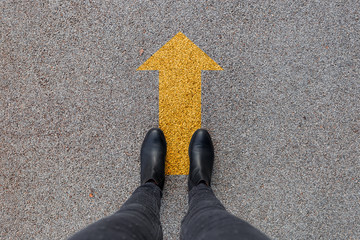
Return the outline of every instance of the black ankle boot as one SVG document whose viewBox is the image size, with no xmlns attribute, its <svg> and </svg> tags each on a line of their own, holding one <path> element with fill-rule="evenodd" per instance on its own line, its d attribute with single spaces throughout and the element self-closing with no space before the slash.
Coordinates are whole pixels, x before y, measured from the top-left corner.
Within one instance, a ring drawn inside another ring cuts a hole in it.
<svg viewBox="0 0 360 240">
<path fill-rule="evenodd" d="M 140 154 L 141 162 L 141 183 L 142 185 L 148 182 L 153 182 L 160 187 L 161 190 L 163 190 L 165 178 L 165 166 L 166 146 L 166 142 L 165 137 L 161 129 L 157 128 L 152 128 L 154 129 L 150 129 L 146 135 L 141 148 L 141 156 Z"/>
<path fill-rule="evenodd" d="M 188 187 L 189 191 L 195 186 L 202 182 L 209 186 L 210 186 L 214 159 L 214 150 L 212 142 L 210 135 L 207 130 L 203 129 L 198 129 L 193 135 L 189 147 L 190 169 L 188 181 Z"/>
</svg>

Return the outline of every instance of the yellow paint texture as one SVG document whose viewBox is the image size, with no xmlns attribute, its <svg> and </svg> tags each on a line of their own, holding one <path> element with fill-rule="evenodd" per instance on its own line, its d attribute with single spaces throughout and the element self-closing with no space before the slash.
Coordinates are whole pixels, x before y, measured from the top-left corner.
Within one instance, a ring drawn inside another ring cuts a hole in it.
<svg viewBox="0 0 360 240">
<path fill-rule="evenodd" d="M 166 167 L 165 169 L 166 175 L 187 175 L 189 171 L 189 167 L 188 148 L 192 134 L 201 126 L 201 70 L 223 70 L 220 66 L 207 55 L 183 34 L 179 32 L 168 42 L 154 54 L 142 65 L 137 70 L 159 70 L 159 126 L 163 131 L 166 137 L 167 145 Z"/>
</svg>

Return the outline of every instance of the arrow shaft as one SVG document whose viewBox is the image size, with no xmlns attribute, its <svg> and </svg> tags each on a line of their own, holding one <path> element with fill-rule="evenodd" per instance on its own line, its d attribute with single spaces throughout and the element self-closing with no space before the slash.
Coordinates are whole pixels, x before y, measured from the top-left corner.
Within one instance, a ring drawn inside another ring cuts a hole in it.
<svg viewBox="0 0 360 240">
<path fill-rule="evenodd" d="M 166 173 L 168 175 L 187 175 L 189 171 L 188 146 L 192 135 L 194 131 L 201 127 L 201 70 L 159 70 L 159 126 L 164 132 L 167 142 Z"/>
</svg>

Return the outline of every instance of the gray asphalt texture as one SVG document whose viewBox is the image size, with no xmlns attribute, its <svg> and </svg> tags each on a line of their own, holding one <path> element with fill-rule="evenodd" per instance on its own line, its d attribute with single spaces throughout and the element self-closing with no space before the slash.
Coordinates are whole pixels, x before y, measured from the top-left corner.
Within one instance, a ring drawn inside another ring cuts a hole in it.
<svg viewBox="0 0 360 240">
<path fill-rule="evenodd" d="M 249 222 L 274 239 L 360 239 L 360 53 L 360 1 L 99 1 L 0 1 L 0 135 L 1 177 L 0 191 L 1 219 L 0 223 L 1 239 L 64 239 L 89 224 L 116 211 L 139 184 L 139 153 L 141 144 L 147 130 L 158 125 L 158 75 L 156 71 L 136 72 L 137 68 L 178 32 L 182 32 L 219 64 L 225 71 L 202 71 L 202 126 L 210 131 L 215 145 L 216 155 L 213 180 L 213 191 L 230 212 Z M 186 176 L 167 176 L 161 214 L 165 239 L 178 239 L 181 221 L 187 210 L 187 197 Z"/>
</svg>

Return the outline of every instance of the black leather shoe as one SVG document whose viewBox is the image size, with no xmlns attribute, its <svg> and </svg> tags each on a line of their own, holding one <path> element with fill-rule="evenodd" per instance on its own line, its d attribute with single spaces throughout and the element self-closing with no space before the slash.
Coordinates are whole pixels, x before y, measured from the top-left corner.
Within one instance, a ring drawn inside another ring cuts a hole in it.
<svg viewBox="0 0 360 240">
<path fill-rule="evenodd" d="M 195 186 L 202 182 L 209 186 L 210 186 L 214 159 L 214 149 L 210 135 L 207 130 L 203 129 L 198 129 L 193 135 L 189 147 L 190 169 L 188 183 L 189 192 L 194 185 Z"/>
<path fill-rule="evenodd" d="M 157 185 L 163 190 L 165 178 L 165 168 L 166 146 L 166 142 L 165 137 L 161 129 L 157 128 L 152 128 L 154 129 L 150 129 L 146 135 L 141 148 L 141 156 L 140 154 L 141 162 L 141 183 L 142 185 L 149 181 L 153 182 Z"/>
</svg>

